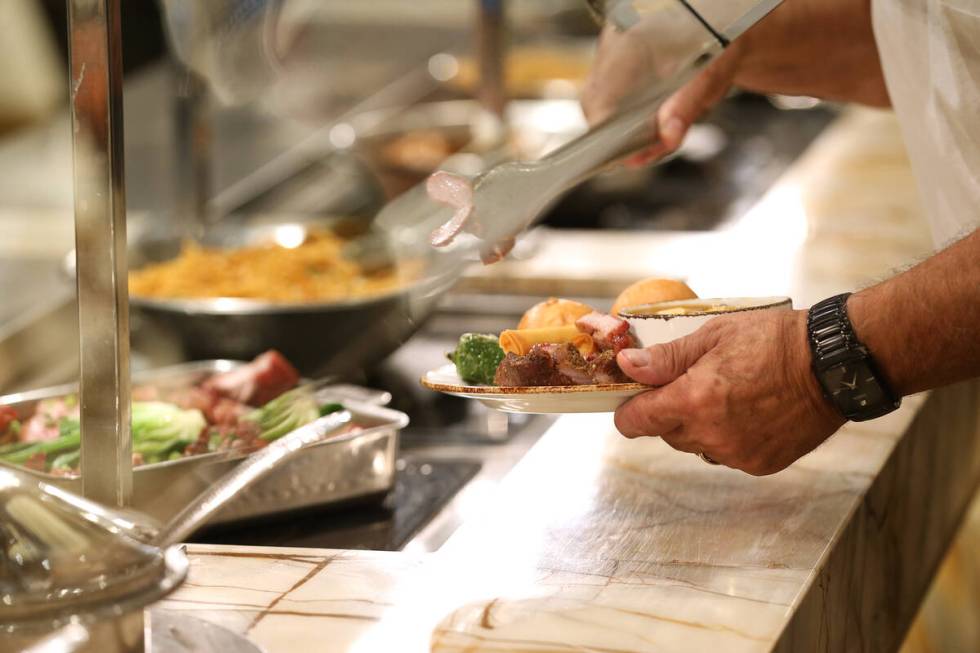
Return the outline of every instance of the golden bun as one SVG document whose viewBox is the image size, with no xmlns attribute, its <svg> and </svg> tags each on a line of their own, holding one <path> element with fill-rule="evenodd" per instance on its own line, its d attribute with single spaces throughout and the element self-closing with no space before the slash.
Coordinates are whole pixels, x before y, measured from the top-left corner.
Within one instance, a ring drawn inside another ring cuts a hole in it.
<svg viewBox="0 0 980 653">
<path fill-rule="evenodd" d="M 694 299 L 698 297 L 684 282 L 672 279 L 649 278 L 634 283 L 621 292 L 615 301 L 611 311 L 611 315 L 618 315 L 624 308 L 667 301 Z"/>
<path fill-rule="evenodd" d="M 518 329 L 537 329 L 549 327 L 559 327 L 569 325 L 574 325 L 579 318 L 594 311 L 593 307 L 571 300 L 554 298 L 550 298 L 533 306 L 525 312 L 518 325 Z"/>
</svg>

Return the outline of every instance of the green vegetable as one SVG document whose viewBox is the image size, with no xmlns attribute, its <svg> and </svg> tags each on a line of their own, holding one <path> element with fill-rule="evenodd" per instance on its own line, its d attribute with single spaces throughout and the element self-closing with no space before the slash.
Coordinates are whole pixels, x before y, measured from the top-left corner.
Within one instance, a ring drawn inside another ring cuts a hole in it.
<svg viewBox="0 0 980 653">
<path fill-rule="evenodd" d="M 167 460 L 175 453 L 182 453 L 187 446 L 195 441 L 207 424 L 203 415 L 198 409 L 184 410 L 175 405 L 162 402 L 133 402 L 132 407 L 132 420 L 133 452 L 142 454 L 145 463 Z M 59 437 L 54 440 L 32 443 L 16 443 L 0 448 L 0 459 L 13 464 L 22 464 L 38 453 L 44 453 L 49 468 L 77 468 L 80 456 L 80 424 L 77 418 L 64 417 L 58 421 Z"/>
<path fill-rule="evenodd" d="M 80 447 L 79 449 L 58 455 L 51 464 L 51 470 L 62 469 L 75 469 L 79 466 L 81 452 Z"/>
<path fill-rule="evenodd" d="M 146 464 L 169 460 L 174 453 L 181 454 L 188 445 L 196 441 L 207 424 L 203 414 L 197 409 L 184 410 L 173 404 L 162 402 L 134 402 L 132 406 L 132 422 L 133 452 L 140 454 Z"/>
<path fill-rule="evenodd" d="M 316 402 L 312 388 L 308 386 L 301 386 L 277 397 L 246 415 L 241 419 L 256 423 L 261 431 L 259 436 L 262 440 L 271 441 L 279 438 L 306 424 L 315 420 L 320 416 L 320 410 Z"/>
<path fill-rule="evenodd" d="M 504 358 L 504 354 L 496 336 L 488 334 L 480 334 L 468 333 L 462 335 L 455 351 L 447 355 L 455 365 L 460 378 L 467 383 L 475 383 L 487 385 L 492 385 L 497 367 Z"/>
<path fill-rule="evenodd" d="M 339 403 L 328 403 L 320 406 L 318 412 L 321 417 L 343 410 L 344 406 Z"/>
<path fill-rule="evenodd" d="M 29 443 L 17 443 L 0 449 L 0 459 L 13 464 L 22 464 L 38 453 L 43 453 L 48 458 L 78 449 L 80 445 L 80 433 L 76 430 L 69 432 L 54 440 Z M 16 446 L 26 444 L 28 446 Z"/>
</svg>

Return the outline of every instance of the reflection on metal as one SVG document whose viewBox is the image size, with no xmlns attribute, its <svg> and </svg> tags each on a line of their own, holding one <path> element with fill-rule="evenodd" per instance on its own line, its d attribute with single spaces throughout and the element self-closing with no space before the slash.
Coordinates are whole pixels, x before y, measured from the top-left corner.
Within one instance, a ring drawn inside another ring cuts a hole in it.
<svg viewBox="0 0 980 653">
<path fill-rule="evenodd" d="M 174 100 L 174 121 L 177 169 L 177 218 L 182 227 L 182 237 L 199 239 L 203 234 L 208 218 L 207 210 L 211 189 L 212 134 L 209 119 L 207 85 L 194 71 L 175 61 L 173 67 L 175 91 Z"/>
<path fill-rule="evenodd" d="M 123 138 L 120 0 L 69 0 L 70 80 L 73 146 L 79 328 L 81 355 L 81 395 L 82 468 L 84 492 L 91 499 L 110 506 L 123 506 L 132 492 L 130 421 L 129 348 Z"/>
</svg>

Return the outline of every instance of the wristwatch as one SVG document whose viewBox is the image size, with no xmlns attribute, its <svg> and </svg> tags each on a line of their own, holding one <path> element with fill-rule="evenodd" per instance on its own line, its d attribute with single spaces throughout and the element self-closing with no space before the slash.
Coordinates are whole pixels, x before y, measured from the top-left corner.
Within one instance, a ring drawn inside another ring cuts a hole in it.
<svg viewBox="0 0 980 653">
<path fill-rule="evenodd" d="M 902 401 L 891 389 L 881 373 L 867 348 L 858 339 L 847 315 L 846 302 L 851 293 L 845 293 L 822 301 L 813 306 L 808 313 L 807 328 L 812 357 L 812 369 L 827 398 L 846 419 L 853 421 L 867 421 L 896 410 Z"/>
</svg>

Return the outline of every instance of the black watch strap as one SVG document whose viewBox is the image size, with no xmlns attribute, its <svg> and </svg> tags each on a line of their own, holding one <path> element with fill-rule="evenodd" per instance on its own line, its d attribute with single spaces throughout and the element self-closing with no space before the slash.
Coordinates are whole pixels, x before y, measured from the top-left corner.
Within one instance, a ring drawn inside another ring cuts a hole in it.
<svg viewBox="0 0 980 653">
<path fill-rule="evenodd" d="M 810 309 L 807 323 L 808 337 L 812 355 L 812 368 L 828 400 L 832 402 L 845 418 L 854 421 L 870 420 L 899 408 L 901 402 L 885 380 L 869 351 L 857 338 L 847 314 L 847 303 L 850 293 L 844 293 L 819 302 Z"/>
</svg>

